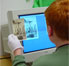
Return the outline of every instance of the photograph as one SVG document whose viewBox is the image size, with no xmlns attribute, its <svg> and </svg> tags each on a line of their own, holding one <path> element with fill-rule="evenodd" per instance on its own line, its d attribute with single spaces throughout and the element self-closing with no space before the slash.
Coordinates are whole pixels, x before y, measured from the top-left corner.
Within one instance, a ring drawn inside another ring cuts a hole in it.
<svg viewBox="0 0 69 66">
<path fill-rule="evenodd" d="M 19 40 L 25 40 L 26 39 L 26 35 L 24 25 L 24 19 L 16 19 L 18 20 L 14 20 L 13 23 L 13 31 L 14 35 L 16 35 L 17 36 Z"/>
</svg>

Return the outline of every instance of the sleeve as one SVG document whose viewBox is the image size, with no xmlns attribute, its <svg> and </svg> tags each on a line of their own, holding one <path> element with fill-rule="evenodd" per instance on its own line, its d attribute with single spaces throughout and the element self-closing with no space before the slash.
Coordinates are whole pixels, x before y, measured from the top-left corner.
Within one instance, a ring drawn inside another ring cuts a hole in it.
<svg viewBox="0 0 69 66">
<path fill-rule="evenodd" d="M 16 56 L 15 57 L 13 63 L 13 65 L 11 66 L 26 66 L 25 60 L 24 56 L 20 55 Z"/>
</svg>

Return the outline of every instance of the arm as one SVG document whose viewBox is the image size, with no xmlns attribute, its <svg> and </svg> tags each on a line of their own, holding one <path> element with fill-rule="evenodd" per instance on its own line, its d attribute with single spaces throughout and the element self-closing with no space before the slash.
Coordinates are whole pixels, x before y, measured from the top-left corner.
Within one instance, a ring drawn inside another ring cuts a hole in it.
<svg viewBox="0 0 69 66">
<path fill-rule="evenodd" d="M 23 55 L 22 56 L 23 52 L 22 54 L 23 48 L 24 47 L 22 47 L 20 42 L 16 36 L 12 34 L 8 36 L 8 45 L 11 51 L 15 57 L 14 56 L 13 66 L 26 66 L 25 59 Z"/>
<path fill-rule="evenodd" d="M 16 55 L 14 59 L 13 64 L 12 66 L 26 66 L 25 60 L 24 56 L 20 55 Z"/>
<path fill-rule="evenodd" d="M 15 55 L 13 56 L 22 55 L 22 50 L 23 49 L 19 48 L 15 50 L 13 54 Z"/>
</svg>

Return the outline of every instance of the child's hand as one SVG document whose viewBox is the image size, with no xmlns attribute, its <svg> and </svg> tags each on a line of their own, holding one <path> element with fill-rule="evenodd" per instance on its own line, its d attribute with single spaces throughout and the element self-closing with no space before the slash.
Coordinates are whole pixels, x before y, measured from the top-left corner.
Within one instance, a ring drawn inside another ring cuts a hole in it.
<svg viewBox="0 0 69 66">
<path fill-rule="evenodd" d="M 13 52 L 17 50 L 18 49 L 23 49 L 23 48 L 20 42 L 17 37 L 18 36 L 16 36 L 13 34 L 12 34 L 8 36 L 8 45 L 11 51 Z"/>
</svg>

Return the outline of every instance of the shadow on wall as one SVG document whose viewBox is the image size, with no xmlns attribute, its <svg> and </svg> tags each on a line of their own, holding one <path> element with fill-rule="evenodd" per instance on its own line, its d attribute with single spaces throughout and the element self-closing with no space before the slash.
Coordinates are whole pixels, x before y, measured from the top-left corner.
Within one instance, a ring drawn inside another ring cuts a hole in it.
<svg viewBox="0 0 69 66">
<path fill-rule="evenodd" d="M 3 42 L 4 40 L 2 39 L 6 39 L 2 37 L 4 36 L 2 31 L 4 31 L 2 27 L 2 26 L 6 26 L 5 25 L 1 25 L 0 28 L 0 56 L 6 55 L 8 54 L 4 52 Z M 5 32 L 5 34 L 6 34 L 6 33 Z"/>
<path fill-rule="evenodd" d="M 2 41 L 2 35 L 1 30 L 2 30 L 0 25 L 0 56 L 4 55 L 4 52 L 3 49 L 4 51 Z"/>
</svg>

